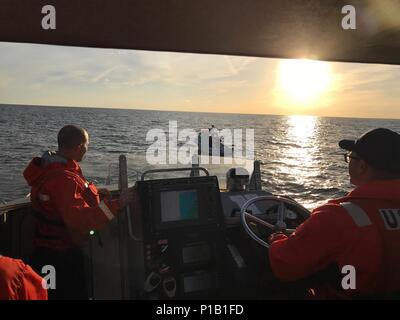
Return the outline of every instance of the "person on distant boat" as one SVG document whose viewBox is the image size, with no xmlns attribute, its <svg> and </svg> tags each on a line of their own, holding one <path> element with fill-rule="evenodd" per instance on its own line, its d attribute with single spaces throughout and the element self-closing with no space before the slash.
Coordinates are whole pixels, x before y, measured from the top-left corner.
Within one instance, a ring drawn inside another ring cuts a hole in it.
<svg viewBox="0 0 400 320">
<path fill-rule="evenodd" d="M 219 132 L 217 128 L 213 125 L 209 129 L 209 146 L 211 150 L 210 154 L 215 155 L 220 155 L 220 141 Z"/>
<path fill-rule="evenodd" d="M 88 237 L 90 230 L 99 229 L 103 227 L 118 214 L 119 210 L 129 204 L 133 198 L 133 190 L 125 190 L 118 199 L 111 199 L 110 194 L 106 189 L 98 190 L 95 185 L 85 179 L 79 165 L 88 149 L 89 141 L 89 136 L 86 130 L 72 125 L 66 125 L 58 132 L 58 152 L 45 152 L 41 158 L 37 157 L 33 159 L 23 173 L 26 180 L 31 187 L 31 199 L 33 212 L 37 218 L 36 234 L 34 240 L 35 249 L 33 253 L 31 265 L 39 274 L 44 265 L 53 265 L 56 271 L 56 289 L 49 290 L 49 299 L 88 299 L 86 287 L 84 267 L 84 257 L 81 247 Z"/>
<path fill-rule="evenodd" d="M 42 285 L 42 279 L 29 265 L 25 264 L 22 260 L 5 257 L 0 255 L 0 300 L 47 300 L 48 298 L 47 290 Z"/>
<path fill-rule="evenodd" d="M 400 292 L 400 135 L 388 129 L 378 128 L 366 133 L 356 140 L 341 140 L 338 146 L 350 152 L 344 157 L 349 166 L 350 182 L 357 187 L 344 197 L 332 200 L 313 210 L 311 216 L 288 237 L 281 233 L 275 233 L 269 239 L 270 246 L 269 255 L 272 271 L 280 279 L 286 281 L 300 280 L 333 266 L 338 270 L 335 282 L 314 284 L 313 293 L 315 298 L 392 298 Z"/>
<path fill-rule="evenodd" d="M 211 137 L 215 137 L 219 139 L 219 133 L 217 127 L 216 129 L 214 125 L 212 125 L 210 129 L 209 127 L 209 133 Z"/>
</svg>

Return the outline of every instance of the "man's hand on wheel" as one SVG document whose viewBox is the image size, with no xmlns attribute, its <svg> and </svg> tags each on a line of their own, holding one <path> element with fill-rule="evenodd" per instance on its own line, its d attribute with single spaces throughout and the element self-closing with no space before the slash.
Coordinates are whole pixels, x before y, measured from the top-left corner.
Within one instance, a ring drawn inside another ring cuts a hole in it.
<svg viewBox="0 0 400 320">
<path fill-rule="evenodd" d="M 269 236 L 267 241 L 270 245 L 271 244 L 276 241 L 288 238 L 283 232 L 279 231 L 274 233 Z"/>
</svg>

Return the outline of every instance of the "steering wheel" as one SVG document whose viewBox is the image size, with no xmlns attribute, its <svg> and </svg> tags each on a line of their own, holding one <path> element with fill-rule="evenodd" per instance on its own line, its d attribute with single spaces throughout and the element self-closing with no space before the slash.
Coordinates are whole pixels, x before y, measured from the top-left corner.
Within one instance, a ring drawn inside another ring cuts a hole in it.
<svg viewBox="0 0 400 320">
<path fill-rule="evenodd" d="M 273 231 L 281 231 L 288 234 L 294 232 L 294 229 L 288 229 L 285 222 L 286 212 L 286 208 L 285 204 L 289 204 L 294 207 L 299 209 L 301 213 L 302 212 L 306 212 L 310 214 L 308 210 L 304 207 L 295 201 L 285 197 L 279 196 L 267 195 L 269 196 L 262 196 L 253 198 L 244 203 L 241 208 L 240 215 L 242 224 L 245 230 L 251 238 L 257 242 L 264 247 L 269 248 L 270 246 L 267 242 L 258 237 L 249 226 L 246 220 L 248 218 L 268 228 Z M 264 200 L 270 200 L 275 201 L 279 203 L 277 218 L 276 224 L 274 225 L 267 222 L 247 212 L 249 206 L 256 202 L 262 201 Z"/>
</svg>

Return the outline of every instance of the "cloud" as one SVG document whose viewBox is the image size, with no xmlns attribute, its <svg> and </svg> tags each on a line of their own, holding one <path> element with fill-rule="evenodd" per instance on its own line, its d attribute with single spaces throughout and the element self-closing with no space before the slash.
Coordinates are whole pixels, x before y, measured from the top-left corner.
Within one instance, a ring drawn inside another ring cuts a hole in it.
<svg viewBox="0 0 400 320">
<path fill-rule="evenodd" d="M 209 83 L 216 82 L 215 87 L 221 90 L 223 86 L 228 87 L 229 81 L 223 85 L 221 81 L 239 77 L 256 58 L 190 54 L 178 53 L 85 48 L 49 46 L 41 45 L 2 43 L 0 47 L 2 54 L 0 62 L 0 67 L 6 74 L 15 76 L 20 84 L 34 89 L 38 89 L 44 86 L 81 87 L 85 85 L 91 87 L 96 86 L 100 88 L 119 88 L 140 86 L 153 84 L 157 85 L 182 87 L 195 86 L 202 86 Z"/>
<path fill-rule="evenodd" d="M 343 92 L 348 91 L 362 90 L 368 87 L 372 90 L 375 88 L 380 87 L 391 81 L 399 75 L 400 69 L 399 67 L 397 71 L 392 66 L 384 65 L 359 65 L 355 67 L 353 65 L 349 68 L 345 68 L 335 74 L 335 90 Z M 345 66 L 349 66 L 349 64 L 345 64 Z"/>
<path fill-rule="evenodd" d="M 249 64 L 257 60 L 257 58 L 249 57 L 238 57 L 224 56 L 224 58 L 231 72 L 231 75 L 237 75 L 241 72 L 244 71 Z"/>
<path fill-rule="evenodd" d="M 174 84 L 180 86 L 184 86 L 190 84 L 195 84 L 225 78 L 230 78 L 233 76 L 237 76 L 246 69 L 256 58 L 238 57 L 234 57 L 211 55 L 179 54 L 175 53 L 139 52 L 135 55 L 139 58 L 139 62 L 143 72 L 147 74 L 146 78 L 150 78 L 168 84 Z M 153 74 L 156 76 L 149 76 L 147 73 Z"/>
<path fill-rule="evenodd" d="M 207 86 L 206 90 L 209 91 L 219 93 L 225 93 L 238 89 L 244 89 L 245 86 L 248 86 L 248 81 L 246 80 L 234 80 L 226 79 L 228 80 L 223 80 L 217 81 Z"/>
<path fill-rule="evenodd" d="M 115 65 L 111 67 L 102 72 L 96 76 L 92 79 L 92 82 L 96 83 L 105 78 L 110 74 L 115 71 L 121 68 L 123 66 L 119 65 Z"/>
</svg>

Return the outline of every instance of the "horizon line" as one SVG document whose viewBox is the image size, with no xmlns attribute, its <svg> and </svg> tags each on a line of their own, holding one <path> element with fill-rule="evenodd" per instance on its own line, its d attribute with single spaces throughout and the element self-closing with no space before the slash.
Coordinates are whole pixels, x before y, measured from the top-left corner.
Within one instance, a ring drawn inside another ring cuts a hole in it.
<svg viewBox="0 0 400 320">
<path fill-rule="evenodd" d="M 286 117 L 295 116 L 313 117 L 322 118 L 332 118 L 355 119 L 378 120 L 400 120 L 400 118 L 368 117 L 342 116 L 324 116 L 309 114 L 279 114 L 257 113 L 241 113 L 229 112 L 197 111 L 168 110 L 152 109 L 144 109 L 128 107 L 107 107 L 85 106 L 73 106 L 51 105 L 28 104 L 8 103 L 0 103 L 0 106 L 10 106 L 25 107 L 23 106 L 32 107 L 38 107 L 61 108 L 76 108 L 95 109 L 118 110 L 128 110 L 143 111 L 166 112 L 196 113 L 213 114 L 245 115 L 260 116 L 288 116 Z"/>
</svg>

